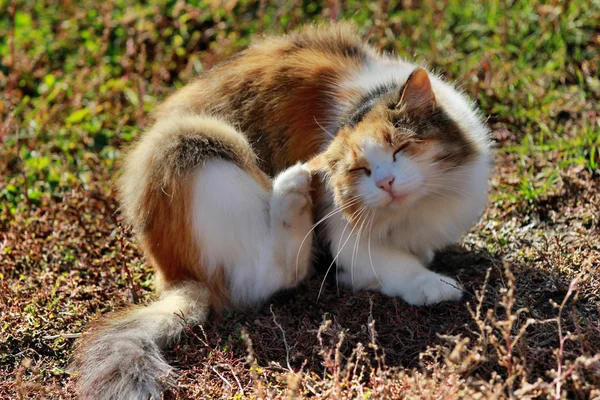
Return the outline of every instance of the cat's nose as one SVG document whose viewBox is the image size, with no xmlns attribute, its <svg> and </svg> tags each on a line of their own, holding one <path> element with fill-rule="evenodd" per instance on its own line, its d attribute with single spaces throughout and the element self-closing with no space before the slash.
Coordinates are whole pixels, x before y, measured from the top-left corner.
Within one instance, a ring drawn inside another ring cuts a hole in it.
<svg viewBox="0 0 600 400">
<path fill-rule="evenodd" d="M 378 187 L 388 192 L 391 192 L 391 187 L 395 179 L 395 177 L 391 176 L 386 176 L 386 177 L 378 179 L 376 182 L 377 187 Z"/>
</svg>

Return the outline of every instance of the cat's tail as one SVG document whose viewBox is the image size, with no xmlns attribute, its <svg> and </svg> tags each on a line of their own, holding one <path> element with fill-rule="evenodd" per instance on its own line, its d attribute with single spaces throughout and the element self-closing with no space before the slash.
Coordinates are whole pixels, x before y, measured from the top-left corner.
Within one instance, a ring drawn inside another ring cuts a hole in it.
<svg viewBox="0 0 600 400">
<path fill-rule="evenodd" d="M 164 386 L 173 380 L 174 374 L 172 367 L 168 364 L 162 354 L 161 349 L 172 343 L 176 342 L 186 327 L 204 323 L 208 314 L 210 297 L 209 293 L 201 283 L 194 281 L 185 281 L 165 291 L 157 301 L 146 307 L 131 308 L 103 321 L 85 337 L 75 356 L 74 366 L 79 372 L 78 382 L 79 394 L 82 399 L 112 400 L 121 399 L 135 400 L 160 399 Z"/>
<path fill-rule="evenodd" d="M 80 396 L 84 399 L 160 399 L 164 381 L 172 377 L 171 368 L 161 353 L 161 349 L 176 342 L 186 324 L 192 326 L 204 323 L 209 310 L 218 310 L 229 305 L 232 297 L 225 270 L 231 258 L 213 250 L 216 238 L 229 236 L 229 226 L 234 236 L 238 230 L 247 231 L 232 222 L 249 209 L 248 215 L 261 215 L 264 209 L 263 195 L 267 199 L 270 191 L 270 179 L 258 169 L 254 154 L 246 138 L 227 122 L 209 116 L 174 114 L 153 125 L 132 148 L 125 160 L 119 191 L 123 214 L 135 231 L 139 244 L 155 270 L 156 284 L 163 294 L 159 300 L 147 307 L 131 309 L 99 323 L 96 329 L 84 337 L 75 357 L 75 368 L 79 373 L 78 381 Z M 206 176 L 206 163 L 221 160 L 229 163 L 229 168 L 213 169 L 215 178 L 197 190 L 198 178 Z M 200 239 L 195 221 L 198 210 L 210 210 L 211 220 L 199 224 L 209 232 Z M 253 193 L 238 182 L 249 182 L 257 187 Z M 227 178 L 232 176 L 243 177 L 234 184 Z"/>
</svg>

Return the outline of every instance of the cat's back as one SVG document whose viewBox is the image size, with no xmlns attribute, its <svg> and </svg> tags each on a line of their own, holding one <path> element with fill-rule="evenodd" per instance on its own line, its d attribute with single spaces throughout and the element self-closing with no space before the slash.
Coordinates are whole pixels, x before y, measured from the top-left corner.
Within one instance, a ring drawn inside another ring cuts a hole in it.
<svg viewBox="0 0 600 400">
<path fill-rule="evenodd" d="M 376 59 L 376 54 L 355 32 L 353 27 L 347 23 L 334 25 L 307 26 L 300 30 L 287 35 L 261 37 L 249 47 L 204 72 L 189 84 L 175 93 L 160 106 L 156 113 L 157 117 L 182 113 L 238 114 L 241 108 L 260 98 L 262 103 L 279 100 L 287 95 L 293 94 L 294 89 L 311 84 L 338 84 L 364 66 Z"/>
</svg>

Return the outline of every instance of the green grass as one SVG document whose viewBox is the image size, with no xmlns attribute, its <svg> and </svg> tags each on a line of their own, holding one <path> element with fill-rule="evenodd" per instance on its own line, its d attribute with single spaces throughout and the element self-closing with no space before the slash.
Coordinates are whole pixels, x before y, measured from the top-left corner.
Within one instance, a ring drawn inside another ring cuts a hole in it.
<svg viewBox="0 0 600 400">
<path fill-rule="evenodd" d="M 564 369 L 573 371 L 560 380 L 565 396 L 584 398 L 598 396 L 598 365 L 580 358 L 600 352 L 599 298 L 600 208 L 600 32 L 600 1 L 592 0 L 564 2 L 522 1 L 505 2 L 411 1 L 224 1 L 90 2 L 0 0 L 0 373 L 0 397 L 73 397 L 72 383 L 65 371 L 74 340 L 55 335 L 84 332 L 87 323 L 104 313 L 152 297 L 152 273 L 120 217 L 113 184 L 124 149 L 151 123 L 151 112 L 161 100 L 206 69 L 249 45 L 254 35 L 285 32 L 307 23 L 350 19 L 373 46 L 428 65 L 467 93 L 487 116 L 497 148 L 490 206 L 480 223 L 457 248 L 449 249 L 436 263 L 437 268 L 453 270 L 471 294 L 483 287 L 486 268 L 492 268 L 483 307 L 496 311 L 493 316 L 471 316 L 464 303 L 421 310 L 376 294 L 339 292 L 328 283 L 324 298 L 316 302 L 321 276 L 317 276 L 295 291 L 274 297 L 272 304 L 291 347 L 291 363 L 297 374 L 286 372 L 286 351 L 268 305 L 260 310 L 227 314 L 210 321 L 203 332 L 196 329 L 168 355 L 181 371 L 180 396 L 235 396 L 238 377 L 246 397 L 266 391 L 272 398 L 296 390 L 299 396 L 347 397 L 448 397 L 497 394 L 501 397 L 532 397 L 527 385 L 542 379 L 537 391 L 553 398 L 556 385 L 552 374 L 560 354 Z M 548 301 L 561 302 L 568 293 L 570 282 L 583 271 L 589 271 L 575 288 L 578 297 L 561 310 L 561 331 L 576 334 L 560 346 L 557 311 Z M 249 335 L 256 364 L 244 363 L 249 351 L 242 332 Z M 361 377 L 344 369 L 356 362 L 367 370 Z M 522 307 L 529 309 L 509 325 L 507 315 Z M 531 325 L 519 336 L 527 318 L 554 321 Z M 519 338 L 508 358 L 505 337 Z M 511 276 L 502 272 L 509 264 L 517 284 L 510 292 Z M 368 349 L 363 357 L 353 352 L 360 343 Z M 233 385 L 233 389 L 212 371 L 214 367 Z M 491 329 L 477 335 L 482 323 Z M 511 293 L 512 300 L 502 298 L 503 290 Z M 454 335 L 449 342 L 437 335 Z"/>
</svg>

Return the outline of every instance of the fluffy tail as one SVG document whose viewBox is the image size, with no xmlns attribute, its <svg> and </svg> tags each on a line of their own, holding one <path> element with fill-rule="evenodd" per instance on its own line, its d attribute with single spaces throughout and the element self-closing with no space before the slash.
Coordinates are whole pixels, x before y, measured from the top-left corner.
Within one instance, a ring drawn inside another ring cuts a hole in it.
<svg viewBox="0 0 600 400">
<path fill-rule="evenodd" d="M 171 343 L 176 342 L 187 324 L 194 325 L 204 323 L 209 311 L 209 292 L 198 282 L 186 281 L 163 293 L 160 299 L 147 307 L 141 307 L 128 310 L 107 320 L 86 336 L 76 353 L 74 366 L 79 372 L 78 383 L 81 399 L 110 400 L 122 399 L 135 400 L 160 399 L 164 384 L 172 380 L 173 375 L 172 368 L 163 357 L 161 349 Z"/>
</svg>

